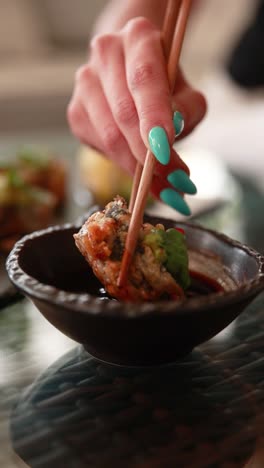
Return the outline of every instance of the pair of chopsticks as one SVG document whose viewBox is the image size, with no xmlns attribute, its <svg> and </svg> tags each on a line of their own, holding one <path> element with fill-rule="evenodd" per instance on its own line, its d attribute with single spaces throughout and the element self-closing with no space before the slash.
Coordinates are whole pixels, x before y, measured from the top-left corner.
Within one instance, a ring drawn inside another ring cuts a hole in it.
<svg viewBox="0 0 264 468">
<path fill-rule="evenodd" d="M 128 271 L 134 252 L 137 243 L 139 231 L 143 220 L 143 216 L 147 198 L 150 188 L 154 171 L 156 160 L 152 153 L 148 149 L 143 169 L 140 163 L 137 164 L 130 200 L 129 209 L 132 214 L 127 236 L 124 253 L 122 260 L 118 284 L 121 287 L 125 285 L 127 278 Z M 191 5 L 191 0 L 169 0 L 167 5 L 163 27 L 163 34 L 164 52 L 167 60 L 168 76 L 171 93 L 173 93 L 177 76 L 179 59 Z"/>
</svg>

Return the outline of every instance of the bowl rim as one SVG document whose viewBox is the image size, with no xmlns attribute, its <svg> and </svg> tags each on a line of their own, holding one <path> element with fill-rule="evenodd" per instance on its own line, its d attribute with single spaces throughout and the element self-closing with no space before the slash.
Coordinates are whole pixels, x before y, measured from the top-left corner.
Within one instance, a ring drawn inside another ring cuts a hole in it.
<svg viewBox="0 0 264 468">
<path fill-rule="evenodd" d="M 51 226 L 45 229 L 35 231 L 22 237 L 15 245 L 7 258 L 6 265 L 7 272 L 11 281 L 23 294 L 37 300 L 70 310 L 77 310 L 81 313 L 96 316 L 108 317 L 137 318 L 149 315 L 179 315 L 194 312 L 201 309 L 206 310 L 218 307 L 242 302 L 264 290 L 264 256 L 251 247 L 231 238 L 224 234 L 196 223 L 170 220 L 166 218 L 147 216 L 153 220 L 163 220 L 181 227 L 185 226 L 208 233 L 225 243 L 242 250 L 255 259 L 258 265 L 258 271 L 255 278 L 243 284 L 234 290 L 214 293 L 208 295 L 178 300 L 168 300 L 136 303 L 130 302 L 121 302 L 116 300 L 106 301 L 87 293 L 76 293 L 63 290 L 39 281 L 25 272 L 19 264 L 20 255 L 26 243 L 55 232 L 64 231 L 72 229 L 80 230 L 84 215 L 75 222 Z"/>
</svg>

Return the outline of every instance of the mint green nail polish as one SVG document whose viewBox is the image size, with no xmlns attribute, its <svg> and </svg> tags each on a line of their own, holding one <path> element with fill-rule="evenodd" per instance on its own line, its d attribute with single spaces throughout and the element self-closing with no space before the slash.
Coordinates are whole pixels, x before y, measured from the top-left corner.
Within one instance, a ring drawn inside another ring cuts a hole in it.
<svg viewBox="0 0 264 468">
<path fill-rule="evenodd" d="M 184 128 L 184 119 L 182 115 L 179 111 L 175 111 L 173 115 L 173 122 L 176 136 L 179 136 L 182 132 Z"/>
<path fill-rule="evenodd" d="M 165 203 L 169 205 L 176 210 L 182 214 L 188 216 L 192 213 L 189 207 L 180 194 L 169 188 L 167 188 L 160 192 L 160 199 Z"/>
<path fill-rule="evenodd" d="M 170 147 L 167 135 L 165 131 L 162 127 L 156 127 L 152 128 L 149 133 L 149 140 L 150 148 L 152 152 L 156 158 L 161 164 L 166 165 L 169 163 L 170 157 Z"/>
<path fill-rule="evenodd" d="M 197 189 L 195 185 L 191 180 L 185 171 L 181 170 L 176 170 L 168 175 L 167 180 L 171 183 L 174 188 L 185 193 L 193 195 L 197 193 Z"/>
</svg>

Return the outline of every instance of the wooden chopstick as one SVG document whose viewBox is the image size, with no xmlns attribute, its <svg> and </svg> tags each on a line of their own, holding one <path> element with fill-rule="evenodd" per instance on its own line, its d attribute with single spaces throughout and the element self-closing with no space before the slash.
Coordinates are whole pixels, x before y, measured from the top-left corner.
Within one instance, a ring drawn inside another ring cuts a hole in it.
<svg viewBox="0 0 264 468">
<path fill-rule="evenodd" d="M 166 60 L 168 61 L 170 54 L 171 47 L 174 33 L 175 27 L 179 13 L 180 8 L 182 0 L 169 0 L 167 4 L 167 6 L 164 19 L 162 31 L 164 52 Z"/>
<path fill-rule="evenodd" d="M 152 180 L 156 160 L 152 153 L 148 150 L 146 157 L 139 185 L 134 207 L 132 213 L 126 241 L 124 254 L 122 259 L 118 285 L 121 287 L 125 285 L 127 278 L 128 271 L 134 252 L 137 243 L 139 230 L 142 223 L 145 206 Z M 175 27 L 170 54 L 168 62 L 168 77 L 171 91 L 173 92 L 175 84 L 178 68 L 178 63 L 182 46 L 191 4 L 191 0 L 182 0 L 179 10 L 177 21 Z"/>
<path fill-rule="evenodd" d="M 135 173 L 133 179 L 133 183 L 130 196 L 129 202 L 129 206 L 128 208 L 131 213 L 133 212 L 134 207 L 137 195 L 139 185 L 142 174 L 143 167 L 139 161 L 138 160 L 136 167 Z"/>
<path fill-rule="evenodd" d="M 177 20 L 173 38 L 171 50 L 168 63 L 168 75 L 171 91 L 173 93 L 177 76 L 178 70 L 178 64 L 183 43 L 186 28 L 190 10 L 192 2 L 192 0 L 183 0 L 179 10 L 178 20 Z"/>
<path fill-rule="evenodd" d="M 167 6 L 164 19 L 162 31 L 162 38 L 165 57 L 168 62 L 171 46 L 176 23 L 181 3 L 182 0 L 169 0 Z M 133 179 L 133 183 L 131 192 L 130 196 L 129 207 L 129 211 L 132 213 L 135 203 L 140 181 L 142 174 L 143 166 L 138 161 Z"/>
</svg>

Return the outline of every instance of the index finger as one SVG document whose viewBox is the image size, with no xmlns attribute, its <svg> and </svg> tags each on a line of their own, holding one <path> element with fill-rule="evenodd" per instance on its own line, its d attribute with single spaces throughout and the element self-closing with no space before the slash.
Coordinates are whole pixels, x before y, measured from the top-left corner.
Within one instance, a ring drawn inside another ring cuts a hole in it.
<svg viewBox="0 0 264 468">
<path fill-rule="evenodd" d="M 167 135 L 170 146 L 173 143 L 175 134 L 173 126 L 172 116 L 171 95 L 169 86 L 165 60 L 162 47 L 160 34 L 149 21 L 143 18 L 136 18 L 128 23 L 125 29 L 124 49 L 126 73 L 128 87 L 135 103 L 139 118 L 140 132 L 145 145 L 149 148 L 149 142 L 148 138 L 150 130 L 155 127 L 160 127 L 164 129 Z"/>
</svg>

